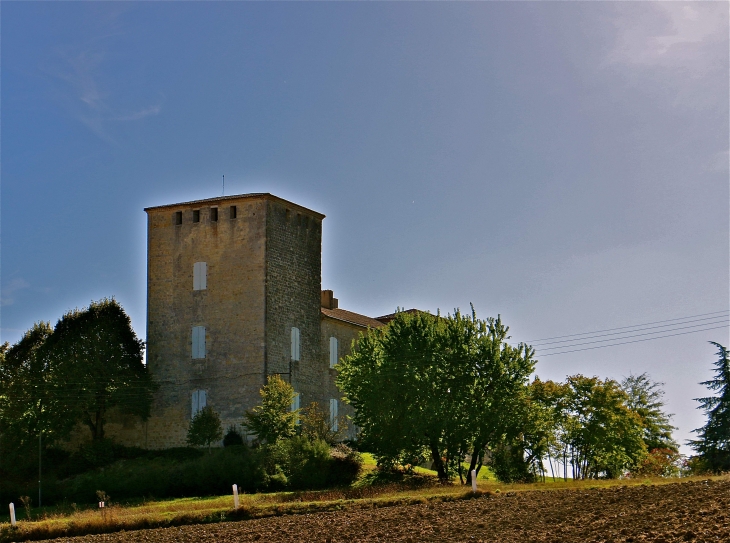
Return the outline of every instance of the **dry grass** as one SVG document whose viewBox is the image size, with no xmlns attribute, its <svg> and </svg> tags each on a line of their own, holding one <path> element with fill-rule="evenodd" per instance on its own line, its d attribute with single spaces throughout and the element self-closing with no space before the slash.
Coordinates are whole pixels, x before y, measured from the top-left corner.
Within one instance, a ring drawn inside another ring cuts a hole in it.
<svg viewBox="0 0 730 543">
<path fill-rule="evenodd" d="M 8 522 L 0 523 L 0 542 L 44 539 L 63 536 L 90 534 L 158 527 L 237 520 L 305 513 L 385 507 L 410 504 L 468 499 L 475 496 L 461 485 L 438 485 L 431 479 L 416 483 L 410 482 L 311 492 L 293 492 L 266 494 L 240 495 L 240 508 L 234 511 L 232 496 L 205 498 L 190 498 L 162 501 L 154 501 L 128 506 L 113 504 L 102 512 L 98 509 L 90 509 L 44 513 L 42 517 L 31 520 L 19 520 L 17 527 L 12 528 Z M 608 487 L 620 485 L 664 484 L 678 481 L 676 479 L 642 479 L 638 480 L 574 481 L 559 481 L 543 483 L 505 485 L 494 482 L 479 482 L 480 494 L 489 493 Z M 681 480 L 707 480 L 707 476 Z"/>
</svg>

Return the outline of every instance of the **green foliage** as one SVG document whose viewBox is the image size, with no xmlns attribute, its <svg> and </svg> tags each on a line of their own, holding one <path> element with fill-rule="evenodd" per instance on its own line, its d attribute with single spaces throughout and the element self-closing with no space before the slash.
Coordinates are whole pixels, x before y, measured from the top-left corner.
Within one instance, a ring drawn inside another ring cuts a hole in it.
<svg viewBox="0 0 730 543">
<path fill-rule="evenodd" d="M 375 453 L 380 466 L 418 463 L 427 451 L 440 478 L 447 479 L 451 474 L 462 471 L 461 460 L 471 452 L 474 463 L 483 458 L 485 447 L 503 443 L 515 426 L 515 416 L 528 376 L 534 369 L 533 352 L 526 344 L 513 347 L 506 343 L 508 328 L 503 325 L 500 318 L 477 319 L 475 314 L 464 316 L 457 310 L 454 315 L 443 317 L 421 312 L 411 313 L 399 312 L 389 325 L 360 336 L 351 355 L 344 358 L 339 366 L 338 386 L 344 391 L 347 401 L 356 409 L 355 424 L 360 427 L 363 446 Z"/>
<path fill-rule="evenodd" d="M 326 441 L 317 439 L 311 440 L 303 436 L 295 436 L 289 439 L 282 439 L 272 445 L 268 445 L 263 448 L 268 462 L 268 471 L 274 475 L 282 472 L 289 488 L 299 490 L 324 488 L 330 486 L 337 486 L 348 485 L 356 480 L 361 470 L 363 460 L 357 452 L 344 445 L 339 445 L 333 449 Z"/>
<path fill-rule="evenodd" d="M 646 373 L 637 376 L 631 375 L 621 382 L 621 387 L 627 396 L 627 407 L 641 417 L 643 428 L 643 438 L 648 450 L 661 449 L 667 449 L 678 452 L 679 446 L 672 436 L 672 431 L 676 429 L 670 422 L 672 415 L 665 414 L 663 410 L 664 404 L 662 400 L 664 392 L 661 388 L 663 383 L 652 382 Z"/>
<path fill-rule="evenodd" d="M 149 416 L 153 393 L 157 388 L 142 360 L 143 344 L 132 329 L 129 317 L 113 298 L 91 303 L 87 309 L 69 311 L 60 319 L 42 347 L 43 359 L 50 369 L 49 382 L 45 392 L 58 402 L 58 408 L 70 425 L 80 421 L 89 427 L 94 440 L 104 439 L 105 416 L 110 409 L 117 408 L 121 413 L 139 416 L 144 420 Z"/>
<path fill-rule="evenodd" d="M 286 382 L 278 375 L 273 375 L 268 378 L 267 384 L 260 391 L 262 401 L 260 405 L 247 412 L 244 417 L 244 426 L 256 436 L 260 442 L 272 444 L 283 438 L 288 438 L 295 435 L 299 410 L 292 411 L 291 407 L 296 394 L 292 386 Z"/>
<path fill-rule="evenodd" d="M 299 426 L 300 434 L 311 441 L 321 440 L 332 446 L 341 441 L 346 434 L 347 429 L 346 422 L 343 417 L 339 417 L 337 430 L 334 429 L 329 414 L 322 409 L 317 402 L 312 402 L 308 407 L 303 410 L 299 418 Z"/>
<path fill-rule="evenodd" d="M 226 447 L 235 446 L 244 444 L 243 438 L 234 425 L 230 425 L 223 439 L 223 446 Z"/>
<path fill-rule="evenodd" d="M 682 458 L 678 451 L 671 449 L 664 449 L 656 448 L 651 450 L 635 468 L 631 472 L 631 477 L 675 477 L 681 474 Z"/>
<path fill-rule="evenodd" d="M 699 408 L 705 411 L 707 418 L 706 424 L 701 428 L 694 430 L 698 435 L 698 439 L 690 442 L 690 446 L 697 451 L 699 458 L 695 467 L 696 471 L 704 470 L 716 473 L 730 471 L 730 358 L 727 349 L 719 343 L 711 342 L 711 344 L 718 348 L 718 359 L 714 364 L 716 368 L 714 379 L 700 383 L 712 391 L 716 391 L 719 395 L 696 399 L 700 404 Z"/>
<path fill-rule="evenodd" d="M 187 444 L 194 446 L 207 446 L 210 452 L 211 443 L 221 440 L 223 436 L 223 432 L 220 419 L 218 413 L 213 410 L 211 406 L 205 406 L 194 416 L 189 426 L 187 437 Z"/>
<path fill-rule="evenodd" d="M 49 323 L 40 322 L 33 325 L 16 344 L 9 348 L 5 345 L 0 361 L 0 434 L 6 455 L 11 448 L 23 454 L 27 454 L 28 450 L 37 448 L 38 437 L 41 432 L 48 443 L 64 438 L 69 434 L 76 421 L 66 413 L 67 394 L 58 388 L 57 379 L 58 369 L 43 348 L 54 332 Z"/>
</svg>

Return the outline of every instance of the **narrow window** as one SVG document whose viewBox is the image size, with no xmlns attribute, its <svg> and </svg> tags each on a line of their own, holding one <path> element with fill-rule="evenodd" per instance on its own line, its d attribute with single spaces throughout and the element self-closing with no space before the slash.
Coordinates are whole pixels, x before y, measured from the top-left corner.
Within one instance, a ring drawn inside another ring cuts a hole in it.
<svg viewBox="0 0 730 543">
<path fill-rule="evenodd" d="M 178 211 L 174 213 L 174 224 L 177 225 L 181 225 L 182 223 L 182 211 Z"/>
<path fill-rule="evenodd" d="M 202 326 L 196 326 L 192 328 L 192 359 L 204 359 L 206 356 L 206 329 Z"/>
<path fill-rule="evenodd" d="M 218 220 L 218 208 L 211 208 L 210 211 L 210 218 L 211 222 L 217 222 Z"/>
<path fill-rule="evenodd" d="M 236 219 L 237 217 L 237 210 L 236 206 L 231 206 L 230 209 L 230 219 Z"/>
<path fill-rule="evenodd" d="M 194 210 L 193 213 L 193 222 L 196 223 L 200 222 L 200 210 Z"/>
<path fill-rule="evenodd" d="M 207 262 L 195 262 L 194 266 L 193 289 L 197 291 L 198 290 L 206 290 L 207 286 Z"/>
<path fill-rule="evenodd" d="M 294 327 L 291 330 L 291 361 L 300 361 L 300 332 L 298 328 Z"/>
<path fill-rule="evenodd" d="M 288 209 L 286 209 L 285 214 L 286 221 L 289 222 L 290 218 L 290 210 Z"/>
<path fill-rule="evenodd" d="M 330 337 L 330 346 L 329 344 L 330 352 L 330 358 L 329 367 L 333 369 L 338 362 L 338 340 L 334 337 Z"/>
<path fill-rule="evenodd" d="M 291 403 L 291 410 L 292 412 L 297 411 L 300 407 L 300 395 L 299 393 L 295 393 Z"/>
<path fill-rule="evenodd" d="M 191 418 L 194 418 L 196 414 L 204 408 L 207 404 L 207 395 L 205 390 L 194 390 L 192 393 L 192 411 Z"/>
<path fill-rule="evenodd" d="M 333 398 L 330 401 L 330 426 L 333 431 L 336 432 L 338 431 L 338 400 Z"/>
</svg>

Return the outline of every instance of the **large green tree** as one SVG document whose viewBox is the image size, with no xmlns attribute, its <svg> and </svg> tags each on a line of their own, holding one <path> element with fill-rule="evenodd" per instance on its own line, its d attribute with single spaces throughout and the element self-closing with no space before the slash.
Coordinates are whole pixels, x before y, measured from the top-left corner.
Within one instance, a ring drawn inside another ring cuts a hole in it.
<svg viewBox="0 0 730 543">
<path fill-rule="evenodd" d="M 566 429 L 566 439 L 570 446 L 570 459 L 573 469 L 573 478 L 595 478 L 602 477 L 615 478 L 639 464 L 646 454 L 646 446 L 643 439 L 643 426 L 641 418 L 627 406 L 627 395 L 614 380 L 576 375 L 567 378 L 567 395 L 565 399 L 569 422 Z"/>
<path fill-rule="evenodd" d="M 700 404 L 699 408 L 704 410 L 707 416 L 706 425 L 694 431 L 698 434 L 698 439 L 689 443 L 696 450 L 705 468 L 713 472 L 723 472 L 730 471 L 730 359 L 727 348 L 716 342 L 710 343 L 718 348 L 718 359 L 714 364 L 716 369 L 714 378 L 701 383 L 706 386 L 709 390 L 717 392 L 718 396 L 712 396 L 696 399 Z"/>
<path fill-rule="evenodd" d="M 0 434 L 5 441 L 10 440 L 17 450 L 24 450 L 28 444 L 37 442 L 38 436 L 42 435 L 48 443 L 66 436 L 71 430 L 75 422 L 65 414 L 65 406 L 68 399 L 67 394 L 57 386 L 55 380 L 56 372 L 49 358 L 45 355 L 44 346 L 54 332 L 49 323 L 39 322 L 26 332 L 18 342 L 11 347 L 7 348 L 0 360 Z"/>
<path fill-rule="evenodd" d="M 446 317 L 423 312 L 413 313 L 400 312 L 386 327 L 370 330 L 356 341 L 353 352 L 340 363 L 337 383 L 355 410 L 354 423 L 360 427 L 362 440 L 376 455 L 381 464 L 408 463 L 415 461 L 426 451 L 441 479 L 461 471 L 461 461 L 470 453 L 474 464 L 479 468 L 486 447 L 503 442 L 514 426 L 515 415 L 528 377 L 534 368 L 533 351 L 527 346 L 512 347 L 506 343 L 508 328 L 498 319 L 479 320 L 473 311 L 466 317 L 458 311 Z"/>
<path fill-rule="evenodd" d="M 94 441 L 103 439 L 105 418 L 110 409 L 115 408 L 124 414 L 136 415 L 144 420 L 149 417 L 153 394 L 157 387 L 143 361 L 143 342 L 137 338 L 128 316 L 113 298 L 91 303 L 86 309 L 68 311 L 57 323 L 52 334 L 43 345 L 44 356 L 53 369 L 54 389 L 62 404 L 63 414 L 70 420 L 83 422 L 90 430 Z"/>
<path fill-rule="evenodd" d="M 670 422 L 672 415 L 664 412 L 664 403 L 662 399 L 664 394 L 662 387 L 663 383 L 653 382 L 645 372 L 637 376 L 631 375 L 621 380 L 621 389 L 627 394 L 627 407 L 641 418 L 643 429 L 643 438 L 648 450 L 665 449 L 678 452 L 679 446 L 672 436 L 672 431 L 676 429 Z"/>
<path fill-rule="evenodd" d="M 296 394 L 292 386 L 276 374 L 268 377 L 267 384 L 259 391 L 262 399 L 260 405 L 245 413 L 243 425 L 262 442 L 273 444 L 283 438 L 292 437 L 296 432 L 296 426 L 299 413 L 298 409 L 292 411 L 292 405 Z"/>
</svg>

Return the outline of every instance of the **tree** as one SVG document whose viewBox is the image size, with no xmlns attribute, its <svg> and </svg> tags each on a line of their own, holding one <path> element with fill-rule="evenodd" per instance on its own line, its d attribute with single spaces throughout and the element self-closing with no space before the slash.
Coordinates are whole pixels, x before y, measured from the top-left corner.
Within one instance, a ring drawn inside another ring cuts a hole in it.
<svg viewBox="0 0 730 543">
<path fill-rule="evenodd" d="M 5 345 L 3 355 L 0 359 L 0 433 L 4 440 L 12 440 L 15 450 L 24 450 L 27 445 L 35 445 L 40 434 L 49 443 L 57 439 L 67 437 L 76 421 L 66 415 L 64 407 L 68 398 L 66 393 L 59 389 L 55 381 L 55 369 L 48 357 L 44 355 L 44 346 L 54 332 L 49 323 L 39 322 L 26 332 L 18 342 L 11 347 Z"/>
<path fill-rule="evenodd" d="M 512 425 L 514 408 L 520 401 L 520 393 L 534 367 L 533 350 L 523 344 L 513 347 L 506 343 L 508 328 L 498 319 L 478 320 L 472 308 L 471 316 L 464 316 L 458 311 L 446 317 L 423 312 L 413 313 L 399 312 L 387 326 L 361 334 L 352 353 L 341 361 L 337 383 L 356 412 L 354 422 L 360 427 L 363 444 L 375 453 L 380 465 L 414 464 L 427 452 L 440 479 L 447 479 L 453 472 L 463 476 L 462 461 L 467 454 L 471 454 L 473 467 L 480 468 L 486 446 L 503 442 Z"/>
<path fill-rule="evenodd" d="M 615 381 L 608 379 L 602 381 L 596 377 L 587 378 L 581 375 L 568 377 L 567 407 L 571 422 L 567 427 L 567 439 L 571 449 L 571 463 L 573 467 L 573 478 L 596 478 L 600 477 L 615 478 L 638 465 L 646 455 L 646 446 L 643 439 L 643 426 L 641 418 L 627 407 L 627 396 Z"/>
<path fill-rule="evenodd" d="M 645 372 L 637 376 L 631 375 L 621 381 L 621 389 L 627 394 L 627 407 L 641 418 L 643 426 L 643 438 L 648 451 L 656 449 L 667 449 L 678 453 L 679 446 L 672 436 L 672 431 L 676 429 L 670 422 L 672 415 L 664 413 L 663 409 L 664 405 L 662 398 L 665 392 L 661 389 L 663 383 L 653 382 Z"/>
<path fill-rule="evenodd" d="M 205 406 L 195 414 L 190 424 L 187 435 L 187 443 L 193 446 L 207 446 L 210 453 L 211 444 L 220 440 L 223 438 L 223 431 L 220 419 L 218 413 L 213 410 L 211 406 Z"/>
<path fill-rule="evenodd" d="M 332 446 L 343 439 L 347 429 L 343 420 L 338 420 L 337 431 L 333 427 L 332 421 L 328 413 L 323 410 L 317 402 L 312 402 L 308 407 L 303 410 L 299 417 L 300 431 L 301 435 L 312 441 L 320 440 L 325 442 Z"/>
<path fill-rule="evenodd" d="M 730 359 L 727 349 L 719 343 L 709 342 L 718 348 L 718 359 L 714 364 L 716 368 L 714 378 L 704 382 L 700 383 L 712 391 L 717 391 L 719 395 L 695 399 L 700 403 L 699 408 L 705 411 L 707 418 L 706 425 L 693 431 L 698 434 L 698 439 L 690 442 L 690 446 L 697 451 L 702 464 L 707 470 L 717 473 L 730 470 Z"/>
<path fill-rule="evenodd" d="M 268 378 L 267 384 L 260 391 L 262 401 L 260 405 L 245 413 L 243 425 L 257 437 L 259 441 L 273 444 L 283 438 L 294 436 L 300 409 L 292 410 L 292 405 L 296 394 L 292 386 L 286 382 L 278 375 L 273 375 Z"/>
<path fill-rule="evenodd" d="M 145 420 L 149 417 L 153 394 L 157 387 L 143 362 L 143 342 L 136 337 L 129 318 L 120 305 L 113 298 L 91 303 L 88 308 L 69 311 L 57 322 L 53 333 L 43 345 L 43 355 L 53 369 L 54 386 L 64 414 L 69 421 L 81 421 L 90 429 L 94 442 L 103 439 L 105 418 L 110 409 L 117 408 L 121 413 L 135 415 Z"/>
</svg>

